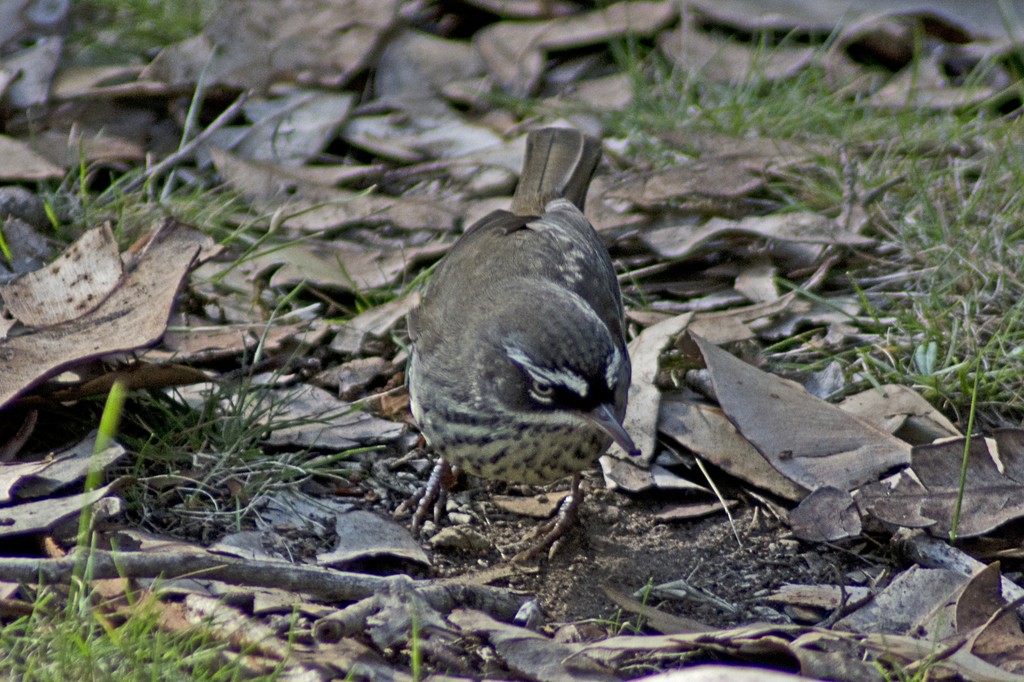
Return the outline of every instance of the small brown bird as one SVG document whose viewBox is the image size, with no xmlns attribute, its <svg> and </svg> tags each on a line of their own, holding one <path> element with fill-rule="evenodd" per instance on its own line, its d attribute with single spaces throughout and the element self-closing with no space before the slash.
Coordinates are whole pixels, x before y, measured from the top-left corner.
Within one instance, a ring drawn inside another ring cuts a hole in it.
<svg viewBox="0 0 1024 682">
<path fill-rule="evenodd" d="M 529 133 L 523 169 L 510 211 L 494 211 L 469 228 L 440 263 L 409 322 L 412 346 L 407 375 L 413 414 L 429 446 L 445 461 L 476 477 L 541 485 L 573 474 L 573 490 L 567 511 L 574 512 L 579 500 L 579 472 L 591 465 L 614 441 L 632 455 L 637 449 L 622 425 L 630 377 L 621 295 L 609 253 L 582 212 L 589 183 L 601 156 L 601 141 L 571 129 L 545 128 Z"/>
</svg>

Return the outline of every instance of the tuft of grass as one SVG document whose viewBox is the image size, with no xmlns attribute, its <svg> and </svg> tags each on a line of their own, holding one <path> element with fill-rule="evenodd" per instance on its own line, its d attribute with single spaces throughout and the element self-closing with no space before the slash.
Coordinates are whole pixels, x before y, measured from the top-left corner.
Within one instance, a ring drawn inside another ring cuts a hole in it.
<svg viewBox="0 0 1024 682">
<path fill-rule="evenodd" d="M 882 109 L 836 93 L 823 68 L 824 46 L 819 61 L 795 78 L 771 83 L 754 71 L 744 83 L 728 87 L 675 69 L 654 52 L 639 60 L 631 51 L 623 62 L 637 83 L 634 104 L 608 121 L 613 133 L 631 141 L 631 153 L 656 167 L 680 163 L 680 157 L 698 157 L 700 145 L 680 150 L 678 140 L 710 134 L 796 140 L 823 151 L 804 169 L 773 175 L 766 197 L 776 212 L 807 210 L 839 218 L 854 186 L 860 198 L 879 192 L 865 208 L 871 218 L 867 233 L 878 239 L 879 247 L 847 258 L 846 272 L 834 272 L 817 296 L 857 296 L 864 311 L 851 322 L 859 334 L 836 346 L 824 347 L 821 327 L 772 346 L 767 359 L 778 370 L 807 372 L 836 359 L 846 367 L 851 392 L 887 382 L 911 385 L 964 425 L 973 399 L 976 403 L 978 424 L 987 427 L 1019 422 L 1024 413 L 1024 328 L 1019 323 L 1024 292 L 1024 232 L 1016 220 L 1024 208 L 1024 168 L 1018 143 L 1023 124 L 1018 117 L 1000 115 L 1007 92 L 979 105 L 944 111 L 915 107 Z M 983 64 L 963 79 L 966 84 L 981 83 L 992 64 Z"/>
<path fill-rule="evenodd" d="M 243 657 L 231 656 L 227 642 L 217 640 L 201 626 L 172 633 L 160 625 L 160 608 L 152 597 L 140 599 L 114 614 L 102 608 L 98 595 L 84 594 L 63 604 L 53 591 L 41 589 L 35 599 L 30 613 L 0 627 L 0 676 L 25 682 L 58 682 L 64 680 L 95 680 L 114 679 L 132 681 L 169 680 L 199 680 L 221 682 L 244 679 L 272 680 L 280 678 L 280 670 L 264 675 L 255 675 L 245 668 Z"/>
<path fill-rule="evenodd" d="M 70 47 L 76 54 L 76 61 L 83 64 L 109 64 L 140 63 L 147 57 L 151 58 L 159 49 L 198 34 L 202 29 L 213 6 L 213 0 L 82 0 L 73 4 Z"/>
</svg>

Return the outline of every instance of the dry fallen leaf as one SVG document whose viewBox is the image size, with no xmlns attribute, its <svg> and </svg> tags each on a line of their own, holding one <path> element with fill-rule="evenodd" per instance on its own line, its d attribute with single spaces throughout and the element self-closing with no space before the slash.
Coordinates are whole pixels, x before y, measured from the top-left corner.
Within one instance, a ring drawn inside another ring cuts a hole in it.
<svg viewBox="0 0 1024 682">
<path fill-rule="evenodd" d="M 280 80 L 337 88 L 368 65 L 384 35 L 397 18 L 398 1 L 393 0 L 227 0 L 217 3 L 201 35 L 164 49 L 144 71 L 142 77 L 174 84 L 195 83 L 204 70 L 211 84 L 263 90 Z"/>
<path fill-rule="evenodd" d="M 26 274 L 9 284 L 0 287 L 0 296 L 7 311 L 27 327 L 45 327 L 76 319 L 100 305 L 116 286 L 122 276 L 122 260 L 110 225 L 106 224 L 100 228 L 89 230 L 48 266 Z"/>
<path fill-rule="evenodd" d="M 768 490 L 785 499 L 796 501 L 802 499 L 807 493 L 807 489 L 794 482 L 778 471 L 739 433 L 720 408 L 695 401 L 666 395 L 661 404 L 658 427 L 660 431 L 711 464 L 759 488 Z"/>
<path fill-rule="evenodd" d="M 861 517 L 855 501 L 848 492 L 832 487 L 821 487 L 811 492 L 789 515 L 789 522 L 795 536 L 808 542 L 833 542 L 859 536 L 862 530 Z"/>
<path fill-rule="evenodd" d="M 659 47 L 677 64 L 689 73 L 697 73 L 714 82 L 736 85 L 754 81 L 777 81 L 793 77 L 811 64 L 816 52 L 815 47 L 774 45 L 767 49 L 757 40 L 741 42 L 730 35 L 702 30 L 694 25 L 693 21 L 684 20 L 676 31 L 659 34 Z"/>
<path fill-rule="evenodd" d="M 42 156 L 34 151 L 27 144 L 4 135 L 0 135 L 0 181 L 6 182 L 15 181 L 38 181 L 63 178 L 64 174 L 63 168 L 52 163 Z"/>
<path fill-rule="evenodd" d="M 275 447 L 310 447 L 338 451 L 369 445 L 394 443 L 402 436 L 404 429 L 402 424 L 377 418 L 363 411 L 358 407 L 340 400 L 324 390 L 308 384 L 289 389 L 273 389 L 265 396 L 264 411 L 259 417 L 265 421 L 273 417 L 275 423 L 288 425 L 272 431 L 266 442 Z"/>
<path fill-rule="evenodd" d="M 140 349 L 157 342 L 162 337 L 178 292 L 188 271 L 203 249 L 212 245 L 212 240 L 190 226 L 169 219 L 153 232 L 151 240 L 116 287 L 98 307 L 73 320 L 0 341 L 0 408 L 61 369 L 108 354 Z"/>
<path fill-rule="evenodd" d="M 893 480 L 864 485 L 855 496 L 862 510 L 889 524 L 906 527 L 923 527 L 936 536 L 943 537 L 949 534 L 960 486 L 961 469 L 964 452 L 963 438 L 913 447 L 910 465 L 914 476 L 904 473 Z M 971 537 L 984 534 L 1024 515 L 1024 431 L 1017 429 L 1001 429 L 993 432 L 991 440 L 972 438 L 967 459 L 966 481 L 957 531 L 959 537 Z"/>
<path fill-rule="evenodd" d="M 365 510 L 352 510 L 335 515 L 335 529 L 338 541 L 333 549 L 317 555 L 317 564 L 334 567 L 343 567 L 356 562 L 374 559 L 399 559 L 427 566 L 431 565 L 430 559 L 419 543 L 410 533 L 408 529 L 392 520 Z"/>
<path fill-rule="evenodd" d="M 637 37 L 654 33 L 671 22 L 678 12 L 674 2 L 616 2 L 603 9 L 545 21 L 525 22 L 501 22 L 488 26 L 474 34 L 474 43 L 486 62 L 495 81 L 503 88 L 519 95 L 527 95 L 535 89 L 543 72 L 547 52 L 585 47 L 628 35 Z"/>
<path fill-rule="evenodd" d="M 752 443 L 774 468 L 808 490 L 826 486 L 849 490 L 910 461 L 910 445 L 822 400 L 810 395 L 801 387 L 757 369 L 691 333 L 707 365 L 719 404 L 741 435 Z"/>
</svg>

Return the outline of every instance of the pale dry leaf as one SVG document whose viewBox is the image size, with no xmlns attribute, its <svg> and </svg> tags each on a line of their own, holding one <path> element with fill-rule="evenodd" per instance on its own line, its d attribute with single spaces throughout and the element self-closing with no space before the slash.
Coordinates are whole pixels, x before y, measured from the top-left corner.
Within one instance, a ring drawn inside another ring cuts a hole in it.
<svg viewBox="0 0 1024 682">
<path fill-rule="evenodd" d="M 937 58 L 936 54 L 929 58 L 917 60 L 900 71 L 880 89 L 865 100 L 865 104 L 886 109 L 919 109 L 956 110 L 978 105 L 992 98 L 998 91 L 996 87 L 979 84 L 957 86 L 950 82 Z"/>
<path fill-rule="evenodd" d="M 578 655 L 582 649 L 582 645 L 556 642 L 545 636 L 526 629 L 500 622 L 481 612 L 459 609 L 449 614 L 448 621 L 465 634 L 484 637 L 494 649 L 497 656 L 518 675 L 528 679 L 552 682 L 612 682 L 620 679 L 613 672 L 585 656 Z"/>
<path fill-rule="evenodd" d="M 824 682 L 818 678 L 793 674 L 761 667 L 748 667 L 716 664 L 688 666 L 684 669 L 677 669 L 639 678 L 635 682 L 816 682 Z"/>
<path fill-rule="evenodd" d="M 368 248 L 354 242 L 343 241 L 321 242 L 312 240 L 293 244 L 248 259 L 240 268 L 252 278 L 268 278 L 270 286 L 290 288 L 303 284 L 310 286 L 353 292 L 363 292 L 379 290 L 396 285 L 416 262 L 437 258 L 447 250 L 448 244 L 439 242 L 403 249 Z"/>
<path fill-rule="evenodd" d="M 25 500 L 47 496 L 67 486 L 83 481 L 90 470 L 103 471 L 120 460 L 127 452 L 121 444 L 113 443 L 102 451 L 94 453 L 97 432 L 93 431 L 70 449 L 57 453 L 40 462 L 31 464 L 43 464 L 40 468 L 22 477 L 14 486 L 12 492 L 14 499 Z M 7 465 L 0 470 L 7 476 Z"/>
<path fill-rule="evenodd" d="M 0 5 L 0 48 L 7 48 L 13 40 L 30 36 L 58 33 L 62 30 L 71 6 L 71 2 L 52 2 L 45 0 L 8 0 Z"/>
<path fill-rule="evenodd" d="M 920 445 L 913 448 L 910 465 L 914 476 L 902 475 L 892 481 L 867 484 L 859 490 L 856 497 L 861 509 L 889 524 L 906 527 L 924 527 L 933 535 L 944 537 L 950 532 L 960 486 L 961 470 L 964 453 L 964 439 L 960 438 L 929 445 Z M 966 467 L 966 479 L 957 531 L 958 537 L 972 537 L 982 535 L 1024 515 L 1024 431 L 1017 429 L 1000 429 L 993 432 L 991 439 L 975 438 L 971 440 Z"/>
<path fill-rule="evenodd" d="M 728 499 L 724 504 L 720 501 L 697 501 L 685 503 L 678 503 L 668 504 L 653 515 L 654 519 L 659 522 L 666 523 L 692 520 L 727 511 L 735 510 L 740 503 L 736 500 Z"/>
<path fill-rule="evenodd" d="M 857 603 L 871 595 L 871 588 L 853 585 L 845 585 L 841 587 L 837 585 L 784 584 L 778 588 L 767 598 L 768 602 L 772 603 L 824 610 L 833 611 L 843 604 L 844 591 L 848 603 Z"/>
<path fill-rule="evenodd" d="M 28 144 L 4 135 L 0 135 L 0 181 L 4 182 L 17 181 L 39 181 L 55 179 L 61 179 L 64 175 L 64 170 L 31 149 Z"/>
<path fill-rule="evenodd" d="M 272 418 L 274 423 L 288 425 L 274 429 L 265 442 L 273 447 L 314 447 L 327 450 L 340 451 L 362 446 L 395 443 L 404 434 L 404 426 L 398 423 L 377 418 L 363 411 L 358 407 L 340 400 L 325 390 L 309 385 L 301 385 L 295 388 L 270 390 L 266 398 L 269 405 L 275 405 L 273 409 L 260 415 L 261 421 L 267 422 Z"/>
<path fill-rule="evenodd" d="M 369 357 L 359 357 L 339 365 L 331 366 L 312 377 L 310 381 L 315 385 L 330 391 L 343 400 L 353 401 L 366 393 L 370 386 L 383 386 L 395 370 L 394 365 L 386 359 L 376 356 Z"/>
<path fill-rule="evenodd" d="M 141 71 L 141 67 L 121 64 L 96 66 L 85 65 L 69 66 L 62 68 L 53 81 L 51 96 L 56 100 L 70 100 L 92 96 L 97 89 L 112 84 L 136 79 Z"/>
<path fill-rule="evenodd" d="M 632 368 L 628 406 L 623 425 L 641 451 L 643 459 L 649 464 L 655 458 L 658 415 L 661 391 L 654 383 L 659 371 L 661 354 L 688 326 L 692 318 L 692 313 L 686 313 L 646 328 L 628 344 Z M 610 454 L 621 458 L 626 454 L 615 445 Z"/>
<path fill-rule="evenodd" d="M 578 4 L 556 0 L 465 0 L 465 4 L 481 9 L 506 19 L 540 19 L 570 15 L 578 10 Z"/>
<path fill-rule="evenodd" d="M 287 166 L 300 166 L 316 158 L 336 135 L 347 118 L 356 97 L 350 93 L 333 93 L 304 89 L 294 89 L 284 96 L 272 99 L 254 98 L 247 101 L 244 106 L 245 114 L 252 123 L 248 126 L 222 128 L 214 133 L 210 143 L 227 150 L 244 159 Z"/>
<path fill-rule="evenodd" d="M 739 85 L 750 82 L 777 81 L 792 78 L 812 63 L 816 53 L 816 48 L 808 46 L 773 45 L 766 49 L 758 40 L 741 42 L 729 35 L 704 31 L 694 25 L 693 21 L 683 21 L 676 30 L 659 34 L 658 44 L 661 50 L 680 67 L 690 74 L 697 74 L 714 82 L 731 85 Z"/>
<path fill-rule="evenodd" d="M 714 218 L 699 226 L 687 225 L 668 226 L 647 232 L 640 238 L 656 253 L 665 258 L 677 258 L 691 256 L 710 240 L 726 237 L 756 238 L 811 245 L 837 245 L 863 247 L 874 243 L 873 239 L 846 232 L 835 220 L 815 213 L 789 213 L 746 217 L 737 220 Z M 821 249 L 815 249 L 812 253 L 817 254 Z"/>
<path fill-rule="evenodd" d="M 155 343 L 162 337 L 178 292 L 188 271 L 204 248 L 212 246 L 212 240 L 190 226 L 168 219 L 155 231 L 155 236 L 117 286 L 97 308 L 75 320 L 0 341 L 0 407 L 60 370 L 103 355 L 140 349 Z"/>
<path fill-rule="evenodd" d="M 128 163 L 143 163 L 146 157 L 146 150 L 142 144 L 104 130 L 96 131 L 76 126 L 69 130 L 47 130 L 35 135 L 29 143 L 32 149 L 56 165 L 66 169 L 77 169 L 80 163 L 113 165 Z"/>
<path fill-rule="evenodd" d="M 528 496 L 490 495 L 489 502 L 506 512 L 538 519 L 547 519 L 558 509 L 562 502 L 568 495 L 569 491 L 559 491 L 559 492 Z"/>
<path fill-rule="evenodd" d="M 329 347 L 337 353 L 356 355 L 361 351 L 367 338 L 385 338 L 397 323 L 419 304 L 420 296 L 418 292 L 414 292 L 369 309 L 342 323 Z"/>
<path fill-rule="evenodd" d="M 865 633 L 899 635 L 923 635 L 924 640 L 937 641 L 951 634 L 954 624 L 953 609 L 956 597 L 970 580 L 966 577 L 947 569 L 929 569 L 912 566 L 897 576 L 871 601 L 838 622 L 837 626 L 843 629 Z"/>
<path fill-rule="evenodd" d="M 49 531 L 59 524 L 77 516 L 83 508 L 94 505 L 109 494 L 121 488 L 128 480 L 124 478 L 120 478 L 103 487 L 87 492 L 65 497 L 52 497 L 0 508 L 0 538 L 8 538 L 21 535 Z"/>
<path fill-rule="evenodd" d="M 384 36 L 397 19 L 397 0 L 228 0 L 218 3 L 201 35 L 164 49 L 146 69 L 141 77 L 176 84 L 196 83 L 201 72 L 206 72 L 211 84 L 264 90 L 279 80 L 333 88 L 339 87 L 368 66 Z"/>
<path fill-rule="evenodd" d="M 408 529 L 392 520 L 365 510 L 353 510 L 335 515 L 335 529 L 338 541 L 333 549 L 317 555 L 317 564 L 339 568 L 360 561 L 376 559 L 397 559 L 426 566 L 432 565 L 430 559 L 419 543 L 410 533 Z"/>
<path fill-rule="evenodd" d="M 617 73 L 611 75 L 574 82 L 562 90 L 557 97 L 548 98 L 546 102 L 552 109 L 558 111 L 562 106 L 570 113 L 582 104 L 594 111 L 603 112 L 614 112 L 623 110 L 632 103 L 634 92 L 633 82 L 628 74 Z"/>
<path fill-rule="evenodd" d="M 884 384 L 844 398 L 840 403 L 839 407 L 913 444 L 927 444 L 939 439 L 963 436 L 954 424 L 917 392 L 909 386 Z"/>
<path fill-rule="evenodd" d="M 48 101 L 51 87 L 63 50 L 63 40 L 58 37 L 41 38 L 33 45 L 8 56 L 0 60 L 0 68 L 7 72 L 19 74 L 8 86 L 4 94 L 5 105 L 17 109 L 27 109 L 32 107 L 45 105 Z"/>
<path fill-rule="evenodd" d="M 810 395 L 800 386 L 759 370 L 691 333 L 707 365 L 719 404 L 740 433 L 779 471 L 808 490 L 828 486 L 849 490 L 910 461 L 910 445 L 822 400 Z"/>
<path fill-rule="evenodd" d="M 720 408 L 695 401 L 666 396 L 660 405 L 658 430 L 693 452 L 698 456 L 726 472 L 759 488 L 768 490 L 785 499 L 796 501 L 802 499 L 808 491 L 779 472 L 739 433 Z"/>
<path fill-rule="evenodd" d="M 363 116 L 352 119 L 343 129 L 341 135 L 346 142 L 371 152 L 378 156 L 409 162 L 438 158 L 454 158 L 502 146 L 503 140 L 497 133 L 485 126 L 474 124 L 447 107 L 440 111 L 426 111 L 412 103 L 406 112 L 376 116 Z"/>
<path fill-rule="evenodd" d="M 39 270 L 23 275 L 13 282 L 0 287 L 0 296 L 8 312 L 28 327 L 45 327 L 76 319 L 96 308 L 111 293 L 122 277 L 122 262 L 110 223 L 86 232 L 51 264 Z"/>
<path fill-rule="evenodd" d="M 777 268 L 769 263 L 761 262 L 742 267 L 741 272 L 737 275 L 734 288 L 745 296 L 753 303 L 765 303 L 778 300 L 780 296 L 776 280 L 777 274 Z"/>
<path fill-rule="evenodd" d="M 382 225 L 410 229 L 426 228 L 441 231 L 453 231 L 458 219 L 457 213 L 438 204 L 424 199 L 382 196 L 368 192 L 355 192 L 336 189 L 318 184 L 304 173 L 273 164 L 245 160 L 222 150 L 211 148 L 211 156 L 219 172 L 229 185 L 251 200 L 256 209 L 283 215 L 283 224 L 298 229 L 320 232 L 348 225 Z"/>
<path fill-rule="evenodd" d="M 854 499 L 848 492 L 831 487 L 822 487 L 813 491 L 801 501 L 799 505 L 789 513 L 789 524 L 797 538 L 810 542 L 834 542 L 859 536 L 862 530 L 860 514 Z"/>
<path fill-rule="evenodd" d="M 389 40 L 378 62 L 374 75 L 375 93 L 378 99 L 391 103 L 414 102 L 420 107 L 444 109 L 443 105 L 438 107 L 437 97 L 448 83 L 479 77 L 484 73 L 484 63 L 475 49 L 466 41 L 448 39 L 407 28 Z"/>
<path fill-rule="evenodd" d="M 638 2 L 617 2 L 603 9 L 545 21 L 525 22 L 498 22 L 478 31 L 473 38 L 474 44 L 486 62 L 495 81 L 503 88 L 519 95 L 529 94 L 536 88 L 543 72 L 547 52 L 580 48 L 602 43 L 619 37 L 651 35 L 670 23 L 677 15 L 678 10 L 674 2 Z"/>
</svg>

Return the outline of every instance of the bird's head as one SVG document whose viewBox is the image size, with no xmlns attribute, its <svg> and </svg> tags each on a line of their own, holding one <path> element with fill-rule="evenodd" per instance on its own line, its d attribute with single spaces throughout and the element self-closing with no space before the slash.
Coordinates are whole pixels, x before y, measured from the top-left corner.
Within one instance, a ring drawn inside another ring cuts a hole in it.
<svg viewBox="0 0 1024 682">
<path fill-rule="evenodd" d="M 605 322 L 577 295 L 563 289 L 553 287 L 544 291 L 545 296 L 532 299 L 528 305 L 506 306 L 501 320 L 494 320 L 486 339 L 489 369 L 486 379 L 501 410 L 516 413 L 535 422 L 559 425 L 585 423 L 603 432 L 627 452 L 635 455 L 637 448 L 622 426 L 630 377 L 630 361 L 622 340 L 615 337 Z"/>
</svg>

